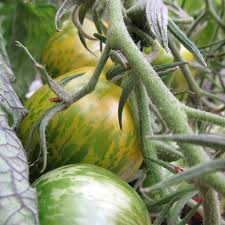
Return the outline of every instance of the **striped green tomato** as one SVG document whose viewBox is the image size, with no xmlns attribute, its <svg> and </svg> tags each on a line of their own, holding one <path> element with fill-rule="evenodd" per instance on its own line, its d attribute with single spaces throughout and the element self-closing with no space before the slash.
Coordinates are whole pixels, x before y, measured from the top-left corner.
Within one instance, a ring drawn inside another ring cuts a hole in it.
<svg viewBox="0 0 225 225">
<path fill-rule="evenodd" d="M 67 109 L 59 113 L 52 118 L 47 128 L 46 135 L 48 150 L 48 162 L 47 169 L 49 170 L 64 165 L 74 163 L 83 163 L 94 164 L 108 169 L 116 173 L 122 178 L 126 180 L 130 180 L 138 170 L 142 162 L 142 156 L 139 147 L 133 119 L 128 105 L 126 103 L 123 113 L 123 130 L 120 130 L 118 120 L 118 103 L 121 93 L 121 88 L 102 78 L 98 83 L 96 89 L 91 93 L 72 105 Z M 32 127 L 41 117 L 46 110 L 58 103 L 49 102 L 48 99 L 55 96 L 48 86 L 45 86 L 40 89 L 27 101 L 25 105 L 29 110 L 29 112 L 22 122 L 18 133 L 25 145 Z M 68 78 L 73 77 L 73 79 L 66 83 L 65 89 L 72 93 L 76 92 L 87 83 L 94 71 L 93 67 L 88 67 L 75 70 L 57 79 L 59 81 L 68 81 Z M 36 134 L 33 139 L 29 153 L 29 160 L 32 162 L 38 159 L 40 150 L 38 134 Z"/>
<path fill-rule="evenodd" d="M 151 224 L 146 206 L 136 192 L 126 183 L 109 171 L 99 167 L 91 165 L 78 164 L 76 165 L 69 165 L 58 168 L 45 174 L 36 181 L 33 185 L 37 188 L 39 211 L 40 225 L 123 225 L 149 225 Z"/>
<path fill-rule="evenodd" d="M 57 77 L 70 71 L 81 67 L 90 66 L 95 66 L 101 54 L 99 41 L 87 40 L 86 39 L 86 43 L 88 47 L 94 54 L 92 54 L 85 49 L 79 38 L 78 31 L 70 20 L 66 20 L 62 27 L 62 31 L 56 33 L 50 38 L 45 47 L 42 56 L 42 64 L 45 64 L 47 70 L 52 77 Z M 87 19 L 84 22 L 83 27 L 86 32 L 91 35 L 97 31 L 93 22 Z M 108 68 L 113 63 L 110 61 L 108 61 L 106 68 Z"/>
</svg>

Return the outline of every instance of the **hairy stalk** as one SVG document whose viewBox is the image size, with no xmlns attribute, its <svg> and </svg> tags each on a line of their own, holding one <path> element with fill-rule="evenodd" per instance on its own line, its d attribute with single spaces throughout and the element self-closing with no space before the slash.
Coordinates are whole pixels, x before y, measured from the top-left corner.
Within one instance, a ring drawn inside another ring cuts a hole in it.
<svg viewBox="0 0 225 225">
<path fill-rule="evenodd" d="M 88 83 L 82 88 L 72 96 L 73 102 L 75 102 L 77 101 L 86 95 L 92 92 L 95 88 L 99 78 L 104 66 L 106 63 L 109 57 L 109 55 L 111 48 L 108 42 L 107 42 L 100 59 L 99 60 L 94 73 Z"/>
<path fill-rule="evenodd" d="M 47 147 L 46 138 L 45 134 L 46 128 L 49 122 L 54 115 L 60 111 L 66 108 L 66 103 L 57 105 L 46 112 L 45 113 L 41 122 L 40 123 L 39 130 L 40 140 L 40 144 L 43 155 L 43 165 L 41 170 L 40 173 L 42 173 L 46 170 L 47 164 Z"/>
<path fill-rule="evenodd" d="M 200 187 L 200 190 L 204 199 L 203 204 L 203 208 L 205 213 L 204 214 L 204 225 L 210 225 L 212 224 L 217 225 L 221 225 L 221 219 L 219 207 L 219 202 L 217 194 L 214 190 L 203 187 Z"/>
<path fill-rule="evenodd" d="M 192 108 L 185 105 L 183 105 L 184 110 L 186 111 L 187 115 L 190 119 L 196 120 L 203 121 L 210 123 L 212 123 L 219 126 L 225 127 L 225 117 L 219 115 L 204 111 Z"/>
<path fill-rule="evenodd" d="M 142 81 L 139 80 L 136 89 L 136 94 L 138 101 L 138 105 L 140 116 L 141 127 L 142 147 L 142 151 L 145 161 L 146 164 L 149 170 L 148 172 L 154 181 L 154 183 L 156 183 L 160 181 L 160 168 L 157 164 L 147 159 L 150 157 L 154 159 L 157 159 L 157 153 L 155 144 L 151 141 L 149 139 L 145 138 L 145 135 L 149 134 L 153 134 L 152 128 L 151 127 L 151 123 L 150 119 L 152 118 L 151 113 L 148 106 L 148 97 L 144 86 L 142 82 Z"/>
<path fill-rule="evenodd" d="M 140 118 L 138 104 L 137 97 L 134 90 L 130 93 L 130 95 L 128 99 L 128 103 L 132 111 L 132 115 L 134 119 L 135 127 L 135 128 L 137 132 L 139 144 L 142 150 L 142 147 L 143 149 L 141 138 L 141 133 Z"/>
<path fill-rule="evenodd" d="M 163 118 L 159 112 L 156 106 L 152 103 L 151 99 L 149 99 L 149 103 L 148 101 L 149 107 L 155 114 L 162 126 L 162 128 L 160 132 L 160 133 L 164 133 L 165 131 L 165 134 L 168 130 L 167 126 L 164 120 L 163 119 Z"/>
<path fill-rule="evenodd" d="M 157 141 L 153 140 L 154 144 L 155 145 L 157 150 L 157 154 L 158 158 L 163 159 L 165 158 L 170 161 L 175 161 L 179 159 L 184 158 L 184 156 L 181 152 L 177 150 L 177 148 L 172 145 L 164 143 L 164 142 Z M 137 130 L 139 145 L 141 146 L 141 150 L 143 148 L 141 138 L 141 128 L 140 123 L 141 125 L 137 98 L 134 90 L 130 95 L 128 99 L 128 102 L 132 111 L 133 119 L 134 117 L 135 126 L 136 132 Z"/>
<path fill-rule="evenodd" d="M 143 82 L 146 88 L 147 92 L 163 117 L 168 126 L 174 133 L 181 134 L 192 134 L 193 132 L 188 123 L 188 119 L 184 111 L 181 106 L 180 102 L 175 98 L 155 72 L 152 67 L 143 56 L 129 35 L 125 25 L 123 19 L 120 0 L 106 0 L 109 13 L 109 19 L 108 40 L 112 48 L 122 51 L 128 60 L 135 74 L 137 74 Z M 193 165 L 205 162 L 205 161 L 209 160 L 209 157 L 203 149 L 199 147 L 194 146 L 190 144 L 179 144 L 186 158 L 190 165 Z M 220 192 L 225 196 L 225 180 L 223 175 L 219 173 L 214 173 L 207 175 L 203 176 L 200 181 L 206 183 Z"/>
</svg>

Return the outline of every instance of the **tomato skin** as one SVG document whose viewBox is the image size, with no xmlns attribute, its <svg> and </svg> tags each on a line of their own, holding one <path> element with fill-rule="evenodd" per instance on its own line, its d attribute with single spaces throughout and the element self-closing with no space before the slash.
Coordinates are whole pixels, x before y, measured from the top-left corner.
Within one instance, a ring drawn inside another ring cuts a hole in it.
<svg viewBox="0 0 225 225">
<path fill-rule="evenodd" d="M 78 31 L 70 20 L 66 20 L 62 27 L 62 31 L 56 33 L 51 37 L 47 43 L 43 52 L 41 63 L 45 65 L 48 72 L 52 77 L 58 77 L 58 76 L 66 73 L 78 68 L 88 66 L 95 66 L 101 54 L 100 49 L 100 45 L 99 41 L 87 40 L 86 41 L 88 48 L 96 55 L 94 55 L 87 51 L 81 42 L 78 33 Z M 84 22 L 83 27 L 86 32 L 91 35 L 96 32 L 96 27 L 95 29 L 94 23 L 87 19 Z M 107 67 L 111 66 L 111 62 L 108 62 Z"/>
<path fill-rule="evenodd" d="M 99 167 L 91 165 L 78 164 L 76 165 L 69 165 L 58 168 L 45 174 L 37 180 L 34 184 L 37 190 L 39 206 L 39 216 L 41 225 L 89 225 L 93 224 L 100 225 L 150 225 L 150 222 L 148 212 L 143 202 L 136 192 L 125 182 L 109 171 Z"/>
<path fill-rule="evenodd" d="M 101 79 L 98 83 L 95 91 L 73 104 L 67 109 L 54 116 L 48 125 L 46 132 L 46 137 L 48 149 L 48 160 L 47 171 L 63 165 L 74 163 L 83 163 L 94 164 L 108 169 L 116 173 L 125 180 L 130 180 L 138 170 L 142 162 L 142 156 L 139 148 L 138 141 L 133 119 L 128 104 L 126 104 L 123 113 L 123 130 L 120 130 L 118 120 L 118 104 L 121 93 L 121 88 L 106 80 Z M 57 104 L 48 100 L 56 96 L 50 90 L 47 85 L 37 91 L 25 104 L 29 111 L 28 115 L 24 119 L 21 124 L 18 134 L 21 138 L 25 145 L 32 127 L 41 117 L 46 110 Z M 70 81 L 66 84 L 65 89 L 72 93 L 84 86 L 88 81 L 93 73 L 95 68 L 86 67 L 75 70 L 57 79 L 59 81 L 72 75 L 77 74 L 85 74 Z M 40 151 L 38 134 L 36 133 L 29 150 L 29 160 L 32 162 L 36 160 Z"/>
</svg>

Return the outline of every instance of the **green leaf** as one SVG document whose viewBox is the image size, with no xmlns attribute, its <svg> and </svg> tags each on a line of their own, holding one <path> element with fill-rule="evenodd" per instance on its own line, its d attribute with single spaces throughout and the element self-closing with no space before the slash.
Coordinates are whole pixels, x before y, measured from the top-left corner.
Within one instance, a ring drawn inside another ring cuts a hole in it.
<svg viewBox="0 0 225 225">
<path fill-rule="evenodd" d="M 0 100 L 1 104 L 0 107 L 0 197 L 1 201 L 0 220 L 0 224 L 7 224 L 5 225 L 15 224 L 38 225 L 38 217 L 36 195 L 35 190 L 30 186 L 29 181 L 28 162 L 22 144 L 8 124 L 7 117 L 3 109 L 3 108 L 13 115 L 14 123 L 14 128 L 23 116 L 26 111 L 11 86 L 11 82 L 13 78 L 13 74 L 8 62 L 7 55 L 4 47 L 2 35 L 0 35 L 0 86 Z"/>
<path fill-rule="evenodd" d="M 11 37 L 12 31 L 12 26 L 15 12 L 16 6 L 16 0 L 13 0 L 7 3 L 0 3 L 0 32 L 4 38 L 6 42 L 5 44 L 7 44 Z"/>
<path fill-rule="evenodd" d="M 120 97 L 118 109 L 118 116 L 120 128 L 122 131 L 122 114 L 124 106 L 130 94 L 134 88 L 136 84 L 135 80 L 135 76 L 130 76 L 126 82 L 123 89 L 122 93 Z"/>
<path fill-rule="evenodd" d="M 155 72 L 160 72 L 166 70 L 176 68 L 178 66 L 184 65 L 189 63 L 187 62 L 176 62 L 174 63 L 165 64 L 159 65 L 153 65 L 153 68 L 157 71 Z"/>
<path fill-rule="evenodd" d="M 169 20 L 169 25 L 168 27 L 170 31 L 188 50 L 194 54 L 201 64 L 205 67 L 207 67 L 207 65 L 201 53 L 195 45 L 186 35 L 183 31 L 181 31 L 179 27 L 170 19 Z"/>
<path fill-rule="evenodd" d="M 73 7 L 78 6 L 76 5 L 80 4 L 81 0 L 65 0 L 61 5 L 57 11 L 57 12 L 54 19 L 55 23 L 55 26 L 57 30 L 60 30 L 58 26 L 58 24 L 63 15 Z"/>
<path fill-rule="evenodd" d="M 116 77 L 126 72 L 126 69 L 122 66 L 119 64 L 115 64 L 117 65 L 113 65 L 107 72 L 106 75 L 106 79 L 108 80 L 112 80 Z"/>
<path fill-rule="evenodd" d="M 126 58 L 122 52 L 118 50 L 110 50 L 110 55 L 109 53 L 110 58 L 115 64 L 119 64 L 120 65 L 124 68 L 128 69 L 129 65 L 128 66 L 128 62 Z"/>
<path fill-rule="evenodd" d="M 14 43 L 15 41 L 19 41 L 28 48 L 32 55 L 38 60 L 40 59 L 44 46 L 49 38 L 55 31 L 54 24 L 54 17 L 56 10 L 54 6 L 49 4 L 39 4 L 23 3 L 22 1 L 18 1 L 17 7 L 15 13 L 15 17 L 12 29 L 13 31 L 10 43 L 8 46 L 8 52 L 13 71 L 16 77 L 16 81 L 14 87 L 19 97 L 23 98 L 27 92 L 28 88 L 34 77 L 36 73 L 34 68 L 32 64 L 29 59 L 23 51 L 15 46 Z"/>
<path fill-rule="evenodd" d="M 146 11 L 147 21 L 149 25 L 151 32 L 156 36 L 158 40 L 167 51 L 169 51 L 168 44 L 167 26 L 168 24 L 168 10 L 166 6 L 164 4 L 162 0 L 150 0 L 152 1 L 147 1 L 146 7 Z"/>
<path fill-rule="evenodd" d="M 159 159 L 155 159 L 150 157 L 147 157 L 147 159 L 157 164 L 166 169 L 172 173 L 175 173 L 175 167 L 174 165 L 167 162 Z"/>
<path fill-rule="evenodd" d="M 155 145 L 157 150 L 157 154 L 158 158 L 164 161 L 169 162 L 176 161 L 181 158 L 184 158 L 184 155 L 178 150 L 176 146 L 165 142 L 159 141 L 154 141 L 154 145 Z"/>
<path fill-rule="evenodd" d="M 6 116 L 0 108 L 0 150 L 0 189 L 1 201 L 0 220 L 0 224 L 10 225 L 14 224 L 21 225 L 38 225 L 38 216 L 36 194 L 35 190 L 30 186 L 28 178 L 28 164 L 25 152 L 20 141 L 16 136 L 12 129 L 7 124 Z"/>
</svg>

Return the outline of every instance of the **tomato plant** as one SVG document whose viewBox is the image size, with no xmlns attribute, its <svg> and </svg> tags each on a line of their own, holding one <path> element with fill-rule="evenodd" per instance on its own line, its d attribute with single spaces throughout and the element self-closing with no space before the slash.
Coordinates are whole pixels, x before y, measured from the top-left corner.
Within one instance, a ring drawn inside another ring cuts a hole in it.
<svg viewBox="0 0 225 225">
<path fill-rule="evenodd" d="M 57 114 L 50 122 L 47 129 L 48 155 L 48 169 L 52 169 L 70 163 L 90 163 L 110 169 L 126 180 L 130 180 L 142 163 L 142 158 L 138 144 L 137 137 L 132 116 L 128 105 L 126 104 L 123 114 L 123 130 L 120 130 L 117 113 L 118 102 L 121 92 L 120 88 L 106 80 L 100 80 L 94 92 L 83 99 L 72 105 L 66 110 Z M 20 135 L 24 144 L 34 123 L 40 119 L 44 112 L 55 104 L 47 100 L 55 95 L 48 86 L 44 86 L 35 93 L 25 104 L 29 111 L 28 115 L 24 119 L 20 127 Z M 77 91 L 87 82 L 95 68 L 86 67 L 75 70 L 57 79 L 57 81 L 66 82 L 65 87 L 70 93 Z M 32 142 L 31 149 L 29 149 L 29 157 L 32 162 L 37 159 L 40 146 L 37 136 Z"/>
<path fill-rule="evenodd" d="M 136 192 L 126 183 L 109 171 L 92 165 L 78 164 L 76 165 L 69 165 L 61 167 L 47 173 L 39 178 L 34 184 L 37 189 L 39 205 L 39 213 L 40 223 L 43 225 L 53 224 L 64 225 L 68 224 L 85 225 L 91 224 L 106 225 L 147 225 L 151 224 L 149 218 L 150 218 L 146 207 Z"/>
<path fill-rule="evenodd" d="M 2 110 L 0 117 L 0 183 L 1 197 L 0 224 L 38 225 L 36 193 L 28 183 L 39 175 L 61 166 L 73 163 L 90 163 L 109 169 L 127 181 L 131 181 L 130 185 L 139 192 L 154 220 L 154 224 L 183 224 L 194 225 L 196 220 L 205 225 L 224 225 L 223 214 L 219 209 L 220 196 L 225 197 L 224 160 L 224 151 L 225 145 L 222 130 L 218 130 L 219 135 L 212 134 L 214 126 L 225 127 L 225 120 L 223 113 L 225 106 L 224 60 L 225 50 L 224 31 L 225 33 L 224 0 L 204 0 L 199 2 L 180 0 L 104 0 L 78 0 L 74 1 L 44 0 L 5 0 L 0 2 L 0 106 Z M 27 91 L 43 79 L 47 84 L 26 101 Z M 103 79 L 105 69 L 108 70 L 107 78 L 120 85 L 120 88 Z M 183 161 L 186 168 L 175 165 L 171 161 L 180 159 Z M 176 93 L 185 91 L 185 97 L 181 102 Z M 107 21 L 107 32 L 101 32 L 101 25 Z M 118 126 L 123 113 L 123 130 Z M 109 59 L 113 60 L 114 64 L 108 71 Z M 52 184 L 54 197 L 60 197 Z M 29 165 L 22 145 L 22 143 L 27 150 Z M 163 175 L 163 167 L 172 172 Z M 60 179 L 65 180 L 67 174 L 60 174 Z M 65 74 L 54 81 L 52 77 L 56 76 Z M 98 29 L 95 40 L 91 37 Z M 56 28 L 62 28 L 62 31 L 56 33 Z M 63 212 L 63 219 L 67 219 L 67 214 Z M 97 206 L 98 201 L 94 201 L 93 207 Z M 174 88 L 171 83 L 174 74 Z M 62 209 L 68 209 L 66 202 Z M 71 190 L 64 188 L 65 194 Z M 55 36 L 47 42 L 54 32 Z M 196 74 L 202 75 L 195 80 Z M 66 21 L 64 16 L 71 16 Z M 100 214 L 93 213 L 93 218 Z M 184 65 L 183 60 L 190 63 Z M 40 200 L 43 194 L 39 193 Z M 17 131 L 18 137 L 13 132 Z M 120 209 L 121 203 L 116 209 Z"/>
</svg>

